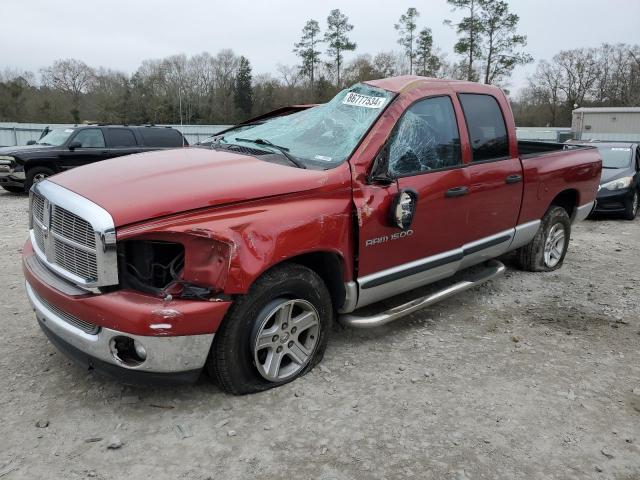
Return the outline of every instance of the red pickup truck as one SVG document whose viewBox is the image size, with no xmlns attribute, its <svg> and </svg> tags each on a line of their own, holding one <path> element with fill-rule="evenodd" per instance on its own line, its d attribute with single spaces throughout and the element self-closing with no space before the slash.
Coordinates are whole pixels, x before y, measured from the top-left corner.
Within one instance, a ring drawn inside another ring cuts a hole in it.
<svg viewBox="0 0 640 480">
<path fill-rule="evenodd" d="M 509 103 L 499 88 L 471 83 L 405 76 L 355 84 L 326 104 L 263 116 L 217 135 L 207 146 L 149 153 L 102 162 L 53 176 L 34 185 L 30 194 L 30 238 L 22 251 L 27 293 L 43 331 L 58 348 L 85 365 L 130 381 L 194 381 L 205 368 L 228 393 L 243 394 L 278 386 L 304 374 L 322 359 L 333 319 L 352 327 L 376 327 L 500 274 L 505 267 L 494 258 L 515 249 L 523 270 L 548 271 L 560 267 L 567 251 L 572 223 L 586 217 L 593 207 L 602 166 L 597 148 L 518 142 Z M 386 310 L 365 314 L 361 307 L 451 276 L 474 265 L 471 274 L 445 288 Z"/>
</svg>

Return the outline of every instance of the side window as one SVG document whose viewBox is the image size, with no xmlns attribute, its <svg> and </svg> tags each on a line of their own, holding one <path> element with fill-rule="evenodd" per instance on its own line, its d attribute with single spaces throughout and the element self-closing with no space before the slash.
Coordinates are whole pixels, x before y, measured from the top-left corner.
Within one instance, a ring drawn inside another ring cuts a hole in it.
<svg viewBox="0 0 640 480">
<path fill-rule="evenodd" d="M 105 144 L 104 137 L 101 130 L 94 128 L 89 129 L 83 129 L 74 137 L 72 141 L 76 142 L 80 142 L 82 148 L 105 148 Z"/>
<path fill-rule="evenodd" d="M 176 130 L 168 128 L 156 127 L 146 127 L 139 130 L 142 136 L 145 146 L 152 147 L 177 147 L 182 146 L 182 141 L 180 133 Z"/>
<path fill-rule="evenodd" d="M 438 169 L 453 167 L 461 165 L 460 142 L 454 109 L 450 97 L 443 96 L 425 99 L 413 104 L 403 115 L 397 124 L 393 133 L 388 147 L 389 151 L 389 168 L 392 175 L 398 177 L 418 174 Z"/>
<path fill-rule="evenodd" d="M 459 97 L 465 116 L 472 149 L 474 162 L 506 158 L 509 157 L 509 143 L 503 114 L 496 99 L 492 96 L 483 94 L 460 94 Z"/>
<path fill-rule="evenodd" d="M 107 134 L 109 139 L 109 143 L 111 147 L 120 148 L 133 147 L 138 146 L 134 135 L 132 131 L 127 129 L 119 128 L 111 128 L 107 130 Z"/>
<path fill-rule="evenodd" d="M 636 150 L 636 170 L 640 171 L 640 146 L 638 146 Z"/>
</svg>

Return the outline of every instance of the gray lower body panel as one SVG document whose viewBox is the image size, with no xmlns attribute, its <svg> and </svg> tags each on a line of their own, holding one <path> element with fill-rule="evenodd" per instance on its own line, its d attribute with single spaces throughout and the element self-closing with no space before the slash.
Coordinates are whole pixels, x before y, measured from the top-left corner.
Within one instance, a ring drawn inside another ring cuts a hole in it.
<svg viewBox="0 0 640 480">
<path fill-rule="evenodd" d="M 356 309 L 449 277 L 462 270 L 492 259 L 523 246 L 530 242 L 536 235 L 541 222 L 536 220 L 479 240 L 464 245 L 460 248 L 411 262 L 359 278 L 356 282 L 349 282 L 346 286 L 349 293 L 348 298 L 340 312 L 348 313 Z M 357 291 L 357 300 L 354 298 Z"/>
</svg>

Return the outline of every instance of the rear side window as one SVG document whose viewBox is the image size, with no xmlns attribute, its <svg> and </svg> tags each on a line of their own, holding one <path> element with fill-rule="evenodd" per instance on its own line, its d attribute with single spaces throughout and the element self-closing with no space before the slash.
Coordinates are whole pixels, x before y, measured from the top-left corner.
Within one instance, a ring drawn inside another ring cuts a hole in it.
<svg viewBox="0 0 640 480">
<path fill-rule="evenodd" d="M 498 103 L 493 96 L 482 94 L 460 94 L 459 97 L 465 116 L 471 144 L 474 162 L 500 159 L 509 157 L 509 146 L 507 132 L 503 115 Z"/>
<path fill-rule="evenodd" d="M 410 106 L 399 121 L 396 126 L 389 145 L 389 168 L 392 175 L 398 177 L 420 174 L 433 170 L 455 167 L 461 164 L 460 142 L 454 109 L 450 98 L 444 96 L 423 99 Z"/>
<path fill-rule="evenodd" d="M 132 147 L 138 146 L 134 135 L 132 131 L 128 129 L 118 128 L 120 129 L 108 129 L 107 134 L 109 141 L 110 146 L 115 148 Z"/>
<path fill-rule="evenodd" d="M 152 147 L 182 147 L 182 136 L 177 130 L 165 128 L 142 128 L 140 131 L 145 146 Z"/>
</svg>

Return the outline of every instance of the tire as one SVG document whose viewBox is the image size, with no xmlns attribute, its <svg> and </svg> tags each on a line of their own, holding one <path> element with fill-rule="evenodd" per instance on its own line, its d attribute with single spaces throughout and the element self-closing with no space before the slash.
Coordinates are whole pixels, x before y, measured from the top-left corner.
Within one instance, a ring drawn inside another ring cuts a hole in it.
<svg viewBox="0 0 640 480">
<path fill-rule="evenodd" d="M 520 266 L 523 270 L 535 272 L 546 272 L 558 269 L 562 266 L 569 244 L 571 229 L 571 222 L 569 216 L 564 208 L 556 206 L 551 206 L 544 216 L 540 226 L 533 240 L 528 244 L 516 251 L 518 262 Z"/>
<path fill-rule="evenodd" d="M 40 181 L 47 177 L 54 175 L 54 173 L 51 169 L 44 167 L 36 167 L 29 169 L 26 173 L 25 186 L 24 190 L 27 192 L 31 189 L 32 185 L 38 181 Z"/>
<path fill-rule="evenodd" d="M 638 191 L 639 190 L 635 190 L 632 198 L 625 204 L 625 208 L 624 217 L 627 220 L 633 220 L 636 218 L 640 201 L 640 197 Z"/>
<path fill-rule="evenodd" d="M 247 295 L 238 297 L 234 302 L 215 336 L 206 367 L 210 375 L 224 391 L 237 395 L 259 392 L 290 382 L 311 370 L 323 358 L 334 313 L 330 295 L 322 279 L 313 270 L 298 264 L 291 263 L 275 267 L 261 276 L 254 284 Z M 277 370 L 267 368 L 271 365 L 277 366 Z M 315 317 L 317 321 L 315 327 L 311 325 Z M 296 332 L 296 325 L 300 325 L 300 330 Z"/>
<path fill-rule="evenodd" d="M 9 192 L 18 194 L 19 193 L 24 193 L 25 191 L 26 190 L 22 187 L 12 186 L 2 186 L 3 189 Z"/>
</svg>

